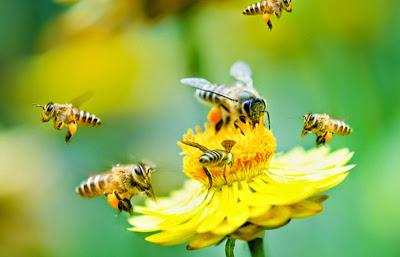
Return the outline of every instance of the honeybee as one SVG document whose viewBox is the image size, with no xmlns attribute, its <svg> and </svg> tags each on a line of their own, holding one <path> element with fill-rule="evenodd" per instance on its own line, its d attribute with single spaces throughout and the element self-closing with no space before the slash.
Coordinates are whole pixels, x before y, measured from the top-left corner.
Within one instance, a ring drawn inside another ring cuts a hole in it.
<svg viewBox="0 0 400 257">
<path fill-rule="evenodd" d="M 243 62 L 236 62 L 231 66 L 230 75 L 237 81 L 231 88 L 223 84 L 214 84 L 203 78 L 185 78 L 180 81 L 183 84 L 197 89 L 196 90 L 195 94 L 198 99 L 203 102 L 218 107 L 221 113 L 221 120 L 214 125 L 217 132 L 221 129 L 223 125 L 228 125 L 232 119 L 236 127 L 238 121 L 245 122 L 243 123 L 250 122 L 253 126 L 259 123 L 265 112 L 267 113 L 269 125 L 270 127 L 270 118 L 267 109 L 267 103 L 265 99 L 261 98 L 257 91 L 254 89 L 251 70 L 247 64 Z"/>
<path fill-rule="evenodd" d="M 34 106 L 42 108 L 42 122 L 48 122 L 53 119 L 54 121 L 54 128 L 58 130 L 62 129 L 63 127 L 67 127 L 68 131 L 65 138 L 66 143 L 69 143 L 71 139 L 76 133 L 78 124 L 81 124 L 94 127 L 101 125 L 102 121 L 97 116 L 86 111 L 80 110 L 79 107 L 82 103 L 90 98 L 91 94 L 86 93 L 86 94 L 72 100 L 71 103 L 62 104 L 51 102 L 49 102 L 45 105 L 34 104 Z"/>
<path fill-rule="evenodd" d="M 213 168 L 226 168 L 226 166 L 233 166 L 234 158 L 231 150 L 236 143 L 234 140 L 225 140 L 220 143 L 224 149 L 224 150 L 219 149 L 215 149 L 211 150 L 204 146 L 197 143 L 191 141 L 183 140 L 182 143 L 186 145 L 194 147 L 198 149 L 204 153 L 199 157 L 199 161 L 202 166 L 204 171 L 208 178 L 209 182 L 209 188 L 211 188 L 213 184 L 212 176 L 208 169 Z M 225 173 L 224 176 L 225 178 Z"/>
<path fill-rule="evenodd" d="M 302 131 L 301 136 L 302 137 L 310 133 L 314 133 L 317 137 L 316 141 L 317 145 L 324 144 L 328 142 L 332 139 L 334 133 L 335 134 L 344 135 L 348 135 L 352 133 L 352 129 L 349 125 L 344 122 L 340 120 L 333 119 L 327 114 L 323 114 L 309 113 L 303 116 L 304 126 Z"/>
<path fill-rule="evenodd" d="M 149 198 L 155 199 L 155 195 L 151 183 L 151 175 L 154 169 L 150 165 L 140 162 L 138 164 L 124 165 L 115 165 L 108 173 L 95 175 L 82 182 L 80 186 L 76 188 L 76 193 L 85 198 L 91 198 L 104 195 L 109 203 L 113 208 L 117 208 L 121 211 L 125 211 L 132 214 L 133 210 L 131 202 L 131 198 L 135 195 L 142 192 Z"/>
<path fill-rule="evenodd" d="M 242 13 L 245 15 L 251 15 L 262 14 L 264 22 L 266 23 L 270 31 L 271 29 L 272 31 L 272 23 L 270 19 L 270 15 L 275 15 L 278 19 L 281 15 L 283 10 L 290 12 L 292 11 L 292 7 L 291 0 L 268 0 L 264 1 L 261 1 L 253 4 L 244 9 Z"/>
</svg>

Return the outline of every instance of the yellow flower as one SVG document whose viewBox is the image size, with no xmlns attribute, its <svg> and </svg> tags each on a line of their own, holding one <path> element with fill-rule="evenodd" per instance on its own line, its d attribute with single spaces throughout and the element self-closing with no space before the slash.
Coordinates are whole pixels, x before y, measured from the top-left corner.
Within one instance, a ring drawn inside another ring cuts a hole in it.
<svg viewBox="0 0 400 257">
<path fill-rule="evenodd" d="M 187 249 L 199 249 L 215 244 L 227 237 L 249 241 L 261 236 L 266 229 L 273 229 L 285 225 L 293 218 L 305 218 L 321 212 L 323 208 L 322 203 L 327 197 L 319 194 L 343 181 L 354 166 L 345 164 L 351 159 L 353 154 L 346 149 L 332 152 L 326 146 L 306 151 L 301 148 L 296 148 L 285 154 L 274 155 L 276 143 L 272 132 L 260 124 L 256 126 L 244 125 L 239 129 L 231 127 L 224 127 L 217 133 L 207 124 L 203 132 L 199 127 L 194 133 L 191 129 L 182 139 L 192 141 L 211 149 L 223 149 L 220 144 L 224 140 L 234 140 L 236 143 L 231 151 L 234 157 L 233 165 L 208 169 L 213 181 L 211 189 L 208 178 L 198 158 L 203 152 L 194 147 L 179 143 L 184 155 L 183 170 L 190 178 L 181 190 L 172 193 L 170 197 L 161 198 L 156 202 L 148 201 L 145 207 L 137 207 L 135 211 L 143 215 L 131 217 L 130 222 L 133 226 L 132 231 L 145 232 L 159 232 L 146 237 L 147 241 L 163 245 L 173 245 L 188 242 Z"/>
</svg>

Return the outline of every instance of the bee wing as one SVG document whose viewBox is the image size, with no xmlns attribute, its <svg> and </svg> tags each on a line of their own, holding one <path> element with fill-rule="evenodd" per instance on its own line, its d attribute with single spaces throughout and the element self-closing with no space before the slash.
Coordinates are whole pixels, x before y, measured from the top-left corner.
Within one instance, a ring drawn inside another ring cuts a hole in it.
<svg viewBox="0 0 400 257">
<path fill-rule="evenodd" d="M 185 79 L 181 79 L 181 83 L 183 84 L 203 91 L 212 93 L 218 95 L 231 101 L 238 102 L 238 100 L 231 97 L 222 93 L 222 92 L 213 91 L 206 88 L 206 86 L 211 85 L 212 85 L 212 83 L 202 78 L 183 78 Z"/>
<path fill-rule="evenodd" d="M 82 105 L 83 103 L 87 101 L 91 98 L 93 97 L 94 93 L 91 91 L 87 91 L 81 95 L 77 97 L 76 97 L 69 102 L 75 107 L 78 107 Z"/>
<path fill-rule="evenodd" d="M 203 152 L 207 152 L 209 149 L 206 147 L 197 143 L 190 141 L 182 140 L 181 142 L 186 145 L 191 146 L 197 148 Z"/>
<path fill-rule="evenodd" d="M 253 85 L 252 72 L 250 68 L 245 62 L 239 61 L 235 63 L 234 63 L 231 68 L 230 71 L 230 75 L 238 81 L 242 82 L 248 87 L 253 88 Z"/>
<path fill-rule="evenodd" d="M 201 78 L 184 78 L 183 80 L 182 78 L 180 82 L 185 85 L 198 89 L 203 90 L 206 88 L 204 87 L 212 84 L 212 83 L 205 79 Z"/>
<path fill-rule="evenodd" d="M 233 147 L 236 143 L 236 141 L 232 140 L 225 140 L 221 142 L 221 145 L 224 147 L 225 151 L 229 153 Z"/>
</svg>

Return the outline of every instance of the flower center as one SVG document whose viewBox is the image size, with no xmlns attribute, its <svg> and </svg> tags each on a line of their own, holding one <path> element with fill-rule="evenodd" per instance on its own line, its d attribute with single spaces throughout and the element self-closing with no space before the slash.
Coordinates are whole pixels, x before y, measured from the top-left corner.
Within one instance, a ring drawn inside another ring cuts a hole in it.
<svg viewBox="0 0 400 257">
<path fill-rule="evenodd" d="M 219 187 L 223 185 L 230 184 L 236 181 L 249 180 L 258 175 L 262 174 L 269 166 L 269 162 L 272 157 L 276 147 L 275 139 L 271 131 L 264 127 L 264 121 L 254 127 L 249 124 L 242 124 L 239 129 L 232 126 L 223 126 L 220 131 L 216 132 L 214 128 L 206 123 L 204 131 L 200 127 L 196 127 L 195 132 L 191 129 L 183 136 L 183 140 L 179 144 L 185 156 L 183 159 L 183 169 L 186 175 L 201 182 L 208 187 Z"/>
</svg>

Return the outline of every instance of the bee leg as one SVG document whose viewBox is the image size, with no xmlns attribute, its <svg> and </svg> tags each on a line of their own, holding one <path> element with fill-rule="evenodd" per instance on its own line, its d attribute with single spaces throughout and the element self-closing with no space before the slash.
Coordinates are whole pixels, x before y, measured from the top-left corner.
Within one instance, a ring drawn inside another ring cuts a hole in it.
<svg viewBox="0 0 400 257">
<path fill-rule="evenodd" d="M 120 200 L 118 203 L 118 207 L 119 211 L 125 211 L 129 213 L 131 216 L 133 213 L 133 207 L 130 200 L 125 198 L 125 199 Z"/>
<path fill-rule="evenodd" d="M 118 201 L 118 207 L 119 211 L 125 211 L 129 213 L 131 216 L 133 213 L 133 207 L 130 200 L 126 198 L 122 198 L 118 193 L 119 192 L 114 191 L 114 195 L 115 195 Z"/>
<path fill-rule="evenodd" d="M 227 185 L 228 183 L 226 176 L 226 166 L 228 165 L 224 165 L 224 169 L 223 176 L 226 183 Z"/>
<path fill-rule="evenodd" d="M 268 123 L 268 129 L 271 130 L 271 128 L 270 115 L 268 111 L 265 113 L 267 113 Z"/>
<path fill-rule="evenodd" d="M 239 129 L 242 135 L 245 135 L 243 131 L 239 125 L 238 126 L 238 121 L 237 119 L 234 123 L 234 127 L 237 129 Z"/>
<path fill-rule="evenodd" d="M 272 23 L 270 19 L 270 14 L 266 13 L 263 14 L 263 19 L 264 21 L 267 25 L 270 31 L 271 29 L 272 31 Z"/>
<path fill-rule="evenodd" d="M 208 178 L 209 182 L 209 188 L 207 189 L 211 189 L 211 188 L 213 184 L 212 178 L 211 174 L 206 167 L 203 166 L 203 169 Z"/>
<path fill-rule="evenodd" d="M 65 139 L 66 141 L 66 143 L 70 143 L 71 138 L 74 136 L 77 130 L 77 125 L 74 121 L 73 123 L 68 124 L 68 131 Z"/>
<path fill-rule="evenodd" d="M 62 120 L 61 122 L 57 117 L 54 121 L 54 128 L 58 130 L 60 130 L 62 128 L 63 124 Z"/>
<path fill-rule="evenodd" d="M 217 134 L 222 127 L 223 125 L 223 120 L 221 119 L 215 126 L 215 130 Z"/>
<path fill-rule="evenodd" d="M 317 146 L 322 145 L 320 144 L 324 144 L 326 143 L 326 139 L 325 137 L 327 132 L 321 135 L 318 135 L 316 139 L 316 142 Z"/>
</svg>

